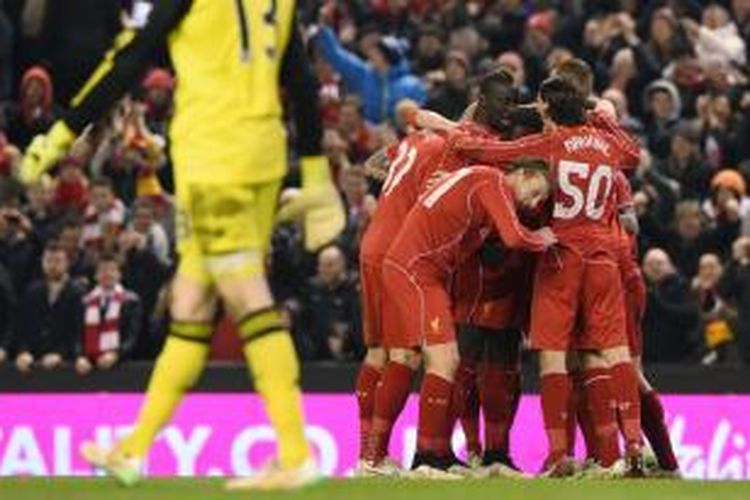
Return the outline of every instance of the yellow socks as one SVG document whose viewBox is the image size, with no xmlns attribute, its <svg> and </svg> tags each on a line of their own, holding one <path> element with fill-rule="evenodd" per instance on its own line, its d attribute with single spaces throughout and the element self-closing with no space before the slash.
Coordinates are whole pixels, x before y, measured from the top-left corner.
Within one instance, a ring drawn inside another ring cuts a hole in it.
<svg viewBox="0 0 750 500">
<path fill-rule="evenodd" d="M 150 379 L 148 389 L 133 432 L 119 443 L 118 448 L 122 453 L 139 458 L 145 457 L 156 435 L 172 416 L 184 393 L 196 383 L 202 371 L 209 353 L 212 325 L 207 323 L 173 322 L 164 347 L 158 358 Z"/>
<path fill-rule="evenodd" d="M 304 422 L 301 393 L 299 387 L 299 365 L 290 334 L 281 324 L 279 311 L 269 308 L 252 313 L 239 322 L 238 327 L 240 336 L 243 342 L 243 349 L 256 389 L 263 399 L 270 420 L 277 433 L 279 463 L 284 468 L 297 468 L 310 456 L 309 446 L 304 434 Z"/>
</svg>

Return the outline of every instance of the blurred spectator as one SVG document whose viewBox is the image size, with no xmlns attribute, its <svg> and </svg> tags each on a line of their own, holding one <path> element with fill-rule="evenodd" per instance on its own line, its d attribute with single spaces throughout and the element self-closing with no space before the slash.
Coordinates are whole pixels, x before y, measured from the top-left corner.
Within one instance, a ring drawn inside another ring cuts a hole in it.
<svg viewBox="0 0 750 500">
<path fill-rule="evenodd" d="M 454 120 L 460 119 L 470 102 L 469 68 L 469 62 L 466 56 L 460 51 L 450 51 L 446 57 L 444 69 L 444 81 L 440 83 L 431 91 L 427 101 L 426 107 Z"/>
<path fill-rule="evenodd" d="M 320 53 L 342 77 L 345 85 L 362 99 L 364 116 L 368 121 L 377 124 L 393 117 L 396 104 L 401 100 L 407 98 L 423 103 L 426 96 L 424 84 L 417 78 L 409 73 L 409 65 L 398 42 L 391 37 L 384 37 L 367 50 L 367 62 L 343 47 L 330 27 L 323 25 L 315 39 Z"/>
<path fill-rule="evenodd" d="M 340 135 L 346 143 L 346 151 L 349 161 L 354 162 L 361 162 L 367 159 L 375 150 L 377 146 L 377 138 L 375 132 L 369 124 L 365 122 L 362 116 L 362 104 L 359 98 L 355 96 L 347 96 L 340 105 L 340 111 L 337 128 Z"/>
<path fill-rule="evenodd" d="M 8 116 L 8 134 L 10 142 L 24 150 L 37 134 L 45 133 L 57 117 L 57 113 L 54 107 L 54 96 L 52 82 L 48 72 L 40 66 L 34 66 L 26 71 L 21 81 L 19 92 L 18 105 L 10 109 L 10 116 Z"/>
<path fill-rule="evenodd" d="M 345 204 L 348 214 L 347 226 L 344 234 L 340 239 L 350 263 L 355 266 L 358 261 L 359 249 L 359 243 L 369 222 L 375 211 L 378 202 L 368 191 L 368 182 L 364 168 L 358 164 L 343 172 L 342 187 Z"/>
<path fill-rule="evenodd" d="M 444 36 L 441 29 L 434 25 L 427 24 L 420 29 L 415 45 L 414 55 L 413 56 L 415 73 L 429 79 L 431 73 L 438 72 L 443 69 L 445 55 L 444 40 Z"/>
<path fill-rule="evenodd" d="M 37 262 L 35 262 L 35 251 L 31 237 L 33 228 L 29 219 L 18 210 L 14 208 L 0 208 L 0 263 L 9 272 L 14 289 L 19 293 L 24 290 L 33 275 Z"/>
<path fill-rule="evenodd" d="M 82 245 L 83 223 L 78 219 L 74 218 L 70 218 L 63 221 L 57 236 L 57 242 L 66 254 L 68 258 L 69 268 L 68 273 L 73 281 L 74 281 L 84 288 L 88 288 L 90 281 L 93 276 L 95 267 L 92 254 L 84 251 Z"/>
<path fill-rule="evenodd" d="M 80 333 L 83 316 L 82 289 L 69 279 L 67 254 L 59 245 L 52 243 L 46 247 L 42 257 L 43 279 L 30 284 L 22 295 L 14 327 L 15 333 L 14 344 L 17 350 L 16 365 L 21 372 L 28 372 L 35 361 L 39 361 L 43 368 L 52 369 L 60 366 L 63 362 L 72 360 L 77 337 Z"/>
<path fill-rule="evenodd" d="M 84 213 L 85 223 L 82 236 L 82 243 L 84 247 L 107 248 L 109 243 L 120 231 L 124 226 L 126 210 L 123 202 L 115 197 L 112 181 L 108 178 L 102 177 L 92 181 L 90 191 L 90 201 Z"/>
<path fill-rule="evenodd" d="M 76 346 L 76 371 L 82 375 L 90 372 L 94 366 L 102 370 L 110 369 L 121 360 L 129 357 L 135 347 L 143 325 L 142 318 L 143 311 L 139 298 L 135 293 L 124 288 L 121 282 L 120 264 L 115 256 L 105 254 L 98 262 L 96 274 L 96 287 L 83 298 L 84 315 L 83 328 Z"/>
<path fill-rule="evenodd" d="M 698 335 L 700 312 L 698 304 L 691 292 L 689 284 L 686 280 L 674 267 L 667 253 L 657 248 L 649 251 L 643 261 L 643 271 L 647 286 L 648 298 L 646 312 L 643 321 L 644 343 L 644 359 L 649 362 L 683 362 L 690 361 L 696 356 L 699 344 Z"/>
<path fill-rule="evenodd" d="M 337 360 L 354 359 L 362 352 L 361 321 L 359 298 L 359 290 L 354 277 L 348 273 L 346 259 L 341 249 L 336 246 L 330 246 L 320 251 L 318 258 L 318 272 L 310 281 L 306 293 L 301 298 L 301 309 L 297 328 L 302 331 L 301 350 L 305 359 L 333 359 Z"/>
<path fill-rule="evenodd" d="M 0 0 L 0 102 L 4 101 L 10 97 L 12 83 L 13 55 L 13 37 L 14 39 L 13 27 L 9 18 L 6 14 L 4 6 Z"/>
<path fill-rule="evenodd" d="M 709 196 L 709 183 L 712 173 L 710 168 L 703 160 L 697 142 L 697 132 L 693 126 L 686 122 L 681 122 L 673 128 L 670 140 L 670 153 L 668 157 L 657 162 L 657 167 L 664 175 L 678 183 L 679 191 L 682 199 L 703 200 Z"/>
<path fill-rule="evenodd" d="M 14 346 L 12 344 L 12 330 L 14 314 L 17 310 L 16 293 L 11 278 L 4 265 L 0 262 L 0 365 L 12 354 Z"/>
<path fill-rule="evenodd" d="M 678 121 L 682 109 L 680 96 L 677 89 L 673 83 L 667 80 L 657 80 L 649 85 L 646 90 L 645 97 L 646 103 L 645 130 L 648 148 L 657 159 L 664 159 L 669 155 L 672 130 Z"/>
<path fill-rule="evenodd" d="M 164 246 L 169 243 L 164 239 L 163 228 L 153 219 L 153 210 L 150 203 L 142 201 L 137 205 L 131 227 L 119 236 L 119 245 L 123 258 L 123 284 L 140 298 L 143 312 L 139 329 L 142 333 L 136 340 L 133 356 L 140 359 L 156 356 L 162 344 L 163 334 L 161 322 L 154 317 L 158 300 L 171 275 L 172 267 L 169 248 Z"/>
<path fill-rule="evenodd" d="M 741 357 L 745 364 L 750 364 L 750 237 L 745 236 L 737 240 L 733 245 L 732 260 L 724 272 L 718 284 L 718 294 L 736 308 L 738 315 L 734 328 L 737 342 Z"/>
<path fill-rule="evenodd" d="M 145 121 L 148 128 L 155 133 L 166 137 L 168 123 L 173 111 L 173 94 L 175 86 L 175 80 L 171 73 L 165 69 L 161 68 L 153 68 L 147 74 L 142 83 L 144 95 L 143 97 L 145 106 Z"/>
<path fill-rule="evenodd" d="M 722 273 L 722 265 L 718 256 L 714 254 L 705 254 L 700 258 L 698 274 L 693 280 L 692 287 L 701 311 L 701 327 L 705 347 L 708 352 L 703 358 L 703 364 L 723 364 L 737 361 L 736 352 L 734 348 L 734 335 L 730 325 L 736 313 L 718 296 L 717 286 Z"/>
<path fill-rule="evenodd" d="M 83 215 L 89 200 L 89 188 L 88 181 L 83 171 L 83 165 L 78 159 L 69 156 L 61 161 L 58 167 L 58 172 L 52 192 L 52 207 L 56 214 L 62 217 L 71 216 L 79 217 Z"/>
<path fill-rule="evenodd" d="M 723 62 L 741 65 L 746 62 L 745 42 L 738 32 L 737 25 L 735 25 L 726 9 L 718 3 L 712 3 L 703 10 L 701 25 L 689 18 L 682 18 L 680 21 L 694 45 L 695 51 L 700 61 L 704 62 L 712 57 L 719 57 Z"/>
<path fill-rule="evenodd" d="M 740 233 L 750 235 L 750 200 L 746 195 L 746 184 L 742 175 L 734 170 L 726 169 L 719 172 L 712 178 L 710 198 L 705 201 L 702 208 L 705 214 L 712 223 L 729 220 L 734 221 L 741 219 Z M 726 236 L 725 245 L 727 249 L 737 235 L 733 232 Z M 728 256 L 728 251 L 724 253 Z"/>
</svg>

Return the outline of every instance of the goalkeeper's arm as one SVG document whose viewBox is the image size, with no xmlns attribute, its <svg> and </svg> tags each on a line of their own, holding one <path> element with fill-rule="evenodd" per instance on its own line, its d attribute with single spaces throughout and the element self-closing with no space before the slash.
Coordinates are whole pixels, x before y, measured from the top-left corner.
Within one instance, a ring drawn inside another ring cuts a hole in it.
<svg viewBox="0 0 750 500">
<path fill-rule="evenodd" d="M 346 219 L 341 198 L 331 179 L 330 168 L 322 150 L 323 129 L 318 102 L 318 84 L 307 58 L 299 30 L 294 26 L 282 63 L 281 83 L 290 99 L 297 133 L 297 147 L 300 157 L 300 165 L 302 176 L 302 192 L 294 201 L 290 202 L 279 211 L 278 220 L 284 220 L 304 216 L 305 244 L 308 250 L 314 251 L 336 238 L 345 227 Z"/>
</svg>

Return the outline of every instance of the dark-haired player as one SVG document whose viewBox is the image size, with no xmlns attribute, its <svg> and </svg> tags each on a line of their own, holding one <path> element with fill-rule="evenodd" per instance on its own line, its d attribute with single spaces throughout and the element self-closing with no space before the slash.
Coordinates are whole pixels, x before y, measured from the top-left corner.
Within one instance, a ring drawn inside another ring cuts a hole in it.
<svg viewBox="0 0 750 500">
<path fill-rule="evenodd" d="M 545 132 L 508 142 L 490 141 L 463 136 L 457 146 L 479 162 L 502 162 L 524 155 L 543 158 L 551 165 L 556 186 L 551 226 L 559 237 L 559 246 L 542 256 L 536 271 L 531 319 L 531 341 L 534 348 L 540 351 L 542 406 L 550 447 L 544 467 L 545 474 L 560 475 L 572 472 L 567 456 L 567 417 L 571 386 L 567 372 L 566 357 L 568 351 L 580 351 L 583 362 L 585 391 L 593 418 L 598 443 L 596 458 L 603 470 L 612 470 L 619 458 L 616 418 L 611 404 L 614 397 L 611 377 L 618 377 L 614 382 L 637 395 L 637 381 L 619 372 L 610 372 L 604 353 L 627 345 L 621 283 L 616 252 L 616 234 L 611 222 L 617 207 L 611 194 L 617 169 L 636 166 L 639 158 L 639 149 L 635 141 L 608 119 L 597 113 L 587 116 L 587 99 L 572 85 L 557 76 L 543 82 L 536 105 L 545 122 Z M 627 454 L 638 468 L 640 434 L 629 429 Z"/>
</svg>

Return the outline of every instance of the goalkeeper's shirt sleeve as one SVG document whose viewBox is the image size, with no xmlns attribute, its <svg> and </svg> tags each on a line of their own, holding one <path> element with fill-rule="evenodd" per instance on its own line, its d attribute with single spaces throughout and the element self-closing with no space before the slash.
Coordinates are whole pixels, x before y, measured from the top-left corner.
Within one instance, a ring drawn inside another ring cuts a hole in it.
<svg viewBox="0 0 750 500">
<path fill-rule="evenodd" d="M 70 108 L 63 116 L 63 120 L 72 131 L 79 133 L 89 124 L 96 120 L 131 88 L 146 68 L 155 49 L 165 42 L 168 35 L 187 13 L 192 5 L 192 0 L 157 0 L 151 3 L 152 9 L 146 22 L 140 28 L 127 28 L 120 32 L 98 66 L 81 89 L 70 103 Z"/>
<path fill-rule="evenodd" d="M 292 106 L 292 112 L 297 133 L 297 149 L 301 157 L 312 156 L 322 155 L 322 142 L 323 132 L 318 93 L 319 84 L 307 57 L 301 35 L 295 21 L 295 24 L 292 29 L 292 33 L 285 52 L 281 70 L 281 83 L 289 98 Z"/>
</svg>

